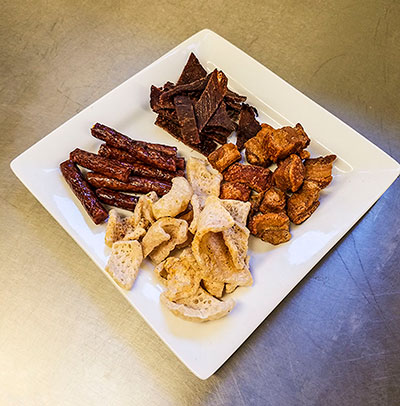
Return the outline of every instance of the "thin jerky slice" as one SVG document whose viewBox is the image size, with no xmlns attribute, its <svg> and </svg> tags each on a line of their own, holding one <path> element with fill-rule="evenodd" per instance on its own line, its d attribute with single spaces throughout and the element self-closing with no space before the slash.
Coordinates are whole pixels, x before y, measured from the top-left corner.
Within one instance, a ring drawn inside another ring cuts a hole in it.
<svg viewBox="0 0 400 406">
<path fill-rule="evenodd" d="M 241 103 L 245 102 L 247 98 L 246 96 L 240 95 L 234 92 L 228 88 L 225 96 L 225 100 L 236 103 Z"/>
<path fill-rule="evenodd" d="M 246 141 L 253 137 L 261 130 L 261 126 L 259 122 L 255 118 L 256 114 L 256 110 L 252 107 L 247 104 L 243 103 L 241 109 L 237 133 L 237 140 L 236 144 L 240 150 L 242 150 Z"/>
<path fill-rule="evenodd" d="M 194 107 L 196 117 L 199 131 L 203 129 L 214 113 L 223 99 L 226 93 L 227 89 L 227 78 L 222 71 L 218 72 L 216 68 L 211 75 L 208 81 L 207 85 L 202 94 L 197 102 Z"/>
<path fill-rule="evenodd" d="M 180 85 L 190 83 L 194 81 L 202 78 L 206 76 L 207 74 L 206 70 L 202 66 L 196 56 L 192 52 L 189 57 L 187 62 L 178 80 L 177 85 Z"/>
<path fill-rule="evenodd" d="M 194 144 L 200 144 L 200 139 L 195 116 L 194 114 L 192 102 L 189 96 L 181 95 L 179 96 L 175 96 L 174 100 L 174 104 L 176 108 L 177 117 L 181 128 L 181 134 L 182 138 L 185 143 Z"/>
<path fill-rule="evenodd" d="M 166 131 L 171 135 L 180 141 L 183 142 L 181 135 L 180 127 L 176 124 L 165 117 L 161 114 L 159 114 L 155 122 L 155 124 Z M 198 144 L 186 144 L 191 148 L 199 152 L 207 157 L 210 153 L 216 149 L 218 145 L 212 140 L 200 135 L 201 142 Z"/>
<path fill-rule="evenodd" d="M 226 108 L 226 104 L 222 101 L 218 108 L 211 118 L 207 124 L 207 127 L 221 127 L 229 131 L 229 133 L 234 132 L 232 131 L 236 130 L 236 126 L 227 113 Z"/>
<path fill-rule="evenodd" d="M 203 131 L 206 129 L 202 129 L 204 130 L 199 134 L 206 139 L 209 139 L 215 141 L 220 144 L 223 145 L 227 143 L 228 135 L 225 135 L 218 132 L 210 131 Z"/>
<path fill-rule="evenodd" d="M 159 100 L 162 104 L 170 100 L 176 95 L 191 92 L 198 91 L 202 91 L 206 86 L 209 80 L 209 76 L 196 80 L 190 83 L 179 85 L 174 86 L 170 89 L 162 93 Z"/>
</svg>

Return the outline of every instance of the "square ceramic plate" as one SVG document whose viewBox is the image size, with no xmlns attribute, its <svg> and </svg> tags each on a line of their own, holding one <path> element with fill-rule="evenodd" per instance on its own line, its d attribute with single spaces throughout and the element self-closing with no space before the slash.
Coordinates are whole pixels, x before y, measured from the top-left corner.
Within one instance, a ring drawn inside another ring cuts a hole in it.
<svg viewBox="0 0 400 406">
<path fill-rule="evenodd" d="M 204 30 L 191 37 L 78 114 L 23 153 L 11 163 L 12 170 L 48 211 L 103 271 L 110 251 L 104 244 L 105 225 L 95 226 L 65 183 L 59 171 L 59 163 L 67 159 L 70 151 L 77 147 L 95 152 L 101 142 L 90 136 L 90 128 L 96 122 L 101 122 L 133 138 L 178 146 L 181 155 L 198 155 L 153 124 L 156 117 L 149 107 L 149 90 L 152 83 L 159 86 L 169 80 L 176 81 L 189 55 L 193 51 L 209 72 L 217 66 L 228 76 L 231 89 L 247 96 L 249 103 L 258 109 L 260 121 L 279 127 L 301 122 L 312 141 L 309 149 L 312 156 L 333 153 L 338 156 L 334 168 L 334 181 L 322 193 L 320 206 L 310 219 L 300 226 L 291 227 L 292 238 L 288 243 L 274 247 L 253 238 L 250 242 L 251 268 L 255 284 L 250 288 L 241 288 L 232 294 L 237 303 L 231 314 L 221 320 L 200 324 L 180 320 L 160 306 L 159 297 L 162 288 L 153 275 L 151 263 L 145 262 L 133 289 L 127 293 L 115 285 L 132 305 L 183 363 L 201 379 L 206 379 L 219 368 L 312 268 L 358 220 L 384 192 L 399 174 L 399 165 L 385 153 L 345 124 L 233 45 L 210 30 Z"/>
</svg>

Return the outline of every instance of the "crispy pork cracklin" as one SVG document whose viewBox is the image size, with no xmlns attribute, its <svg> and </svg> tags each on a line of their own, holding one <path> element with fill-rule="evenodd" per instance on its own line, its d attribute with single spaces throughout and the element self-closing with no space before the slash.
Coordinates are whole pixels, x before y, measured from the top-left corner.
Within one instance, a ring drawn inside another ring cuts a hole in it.
<svg viewBox="0 0 400 406">
<path fill-rule="evenodd" d="M 332 171 L 333 163 L 336 158 L 336 155 L 327 155 L 329 156 L 315 158 L 311 159 L 306 159 L 304 163 L 305 169 L 305 179 L 311 181 L 315 183 L 322 189 L 329 185 L 332 180 Z"/>
<path fill-rule="evenodd" d="M 291 237 L 289 230 L 290 221 L 288 217 L 285 212 L 279 212 L 277 213 L 271 212 L 267 213 L 259 213 L 252 217 L 249 221 L 249 226 L 250 232 L 263 240 L 272 244 L 277 245 L 289 241 Z"/>
<path fill-rule="evenodd" d="M 235 163 L 228 168 L 223 174 L 224 180 L 229 181 L 234 181 L 248 184 L 252 189 L 259 192 L 263 191 L 267 189 L 271 186 L 271 172 L 268 168 L 264 168 L 259 166 L 251 165 L 246 165 L 238 163 Z"/>
<path fill-rule="evenodd" d="M 318 207 L 320 203 L 318 200 L 320 193 L 320 188 L 315 182 L 305 180 L 303 184 L 302 188 L 291 196 L 288 200 L 287 205 L 287 212 L 290 219 L 294 224 L 300 224 L 309 218 L 312 214 Z"/>
<path fill-rule="evenodd" d="M 241 155 L 238 149 L 235 145 L 231 143 L 227 143 L 220 147 L 216 150 L 211 153 L 208 157 L 208 159 L 212 166 L 220 172 L 222 172 L 229 166 L 235 162 L 241 159 Z"/>
<path fill-rule="evenodd" d="M 296 154 L 292 154 L 284 160 L 278 163 L 278 168 L 274 171 L 272 179 L 274 184 L 283 191 L 287 191 L 296 192 L 300 188 L 302 184 L 304 179 L 305 171 L 304 166 L 300 157 Z"/>
<path fill-rule="evenodd" d="M 268 130 L 267 146 L 268 158 L 275 163 L 280 160 L 284 159 L 291 154 L 297 153 L 309 146 L 310 140 L 299 122 L 295 127 L 286 126 L 276 130 L 271 127 L 264 127 Z"/>
<path fill-rule="evenodd" d="M 250 187 L 244 183 L 236 182 L 224 182 L 221 184 L 220 197 L 222 199 L 240 200 L 245 202 L 249 200 L 251 191 Z"/>
<path fill-rule="evenodd" d="M 267 167 L 271 164 L 271 162 L 268 157 L 267 144 L 269 131 L 273 128 L 266 124 L 261 124 L 261 130 L 257 134 L 257 135 L 249 139 L 245 144 L 245 152 L 247 161 L 251 164 L 256 165 Z"/>
<path fill-rule="evenodd" d="M 280 212 L 284 210 L 286 205 L 286 194 L 281 190 L 275 187 L 271 187 L 271 188 L 267 190 L 264 194 L 262 198 L 261 204 L 259 204 L 259 210 L 264 213 L 271 212 Z"/>
</svg>

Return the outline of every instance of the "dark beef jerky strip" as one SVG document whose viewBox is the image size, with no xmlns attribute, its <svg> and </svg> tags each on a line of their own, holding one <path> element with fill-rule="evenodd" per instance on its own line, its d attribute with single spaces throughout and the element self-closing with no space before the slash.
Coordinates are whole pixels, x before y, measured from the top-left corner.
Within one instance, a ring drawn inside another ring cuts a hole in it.
<svg viewBox="0 0 400 406">
<path fill-rule="evenodd" d="M 227 113 L 226 108 L 226 104 L 222 101 L 217 109 L 213 115 L 210 119 L 207 124 L 207 127 L 221 127 L 229 131 L 229 132 L 233 132 L 236 128 L 236 126 Z"/>
<path fill-rule="evenodd" d="M 181 136 L 180 127 L 172 121 L 160 114 L 159 114 L 155 122 L 155 124 L 166 131 L 171 135 L 183 143 Z M 212 140 L 203 136 L 199 136 L 201 141 L 200 144 L 186 144 L 191 148 L 201 153 L 207 157 L 209 154 L 217 148 L 217 144 Z"/>
<path fill-rule="evenodd" d="M 160 99 L 162 93 L 166 91 L 165 88 L 159 88 L 153 85 L 151 86 L 150 97 L 150 106 L 153 111 L 156 112 L 160 111 L 162 109 L 174 109 L 175 107 L 172 100 L 168 99 L 166 101 L 162 102 Z"/>
<path fill-rule="evenodd" d="M 124 135 L 123 135 L 112 129 L 97 123 L 92 128 L 92 135 L 106 142 L 107 144 L 117 148 L 123 149 L 127 151 L 137 159 L 149 165 L 162 169 L 173 171 L 177 170 L 174 157 L 156 150 L 151 149 L 146 146 L 144 146 Z"/>
<path fill-rule="evenodd" d="M 79 200 L 95 224 L 101 224 L 108 216 L 108 214 L 97 198 L 95 194 L 80 172 L 75 163 L 70 160 L 68 160 L 60 164 L 60 168 L 63 176 L 75 195 Z"/>
<path fill-rule="evenodd" d="M 130 169 L 122 165 L 116 161 L 105 157 L 76 148 L 75 150 L 70 153 L 70 160 L 85 168 L 92 170 L 105 175 L 112 178 L 118 179 L 122 181 L 127 181 L 130 174 Z"/>
<path fill-rule="evenodd" d="M 129 195 L 105 188 L 99 188 L 95 190 L 99 200 L 104 203 L 112 206 L 128 210 L 133 211 L 138 201 L 138 196 Z"/>
<path fill-rule="evenodd" d="M 224 144 L 227 142 L 228 135 L 225 135 L 217 132 L 209 131 L 205 132 L 204 129 L 200 134 L 206 138 L 213 140 L 223 145 Z"/>
<path fill-rule="evenodd" d="M 242 150 L 246 141 L 255 136 L 261 129 L 260 123 L 256 120 L 255 116 L 257 112 L 254 108 L 244 103 L 243 103 L 239 118 L 239 121 L 237 133 L 237 140 L 236 144 L 239 150 Z"/>
<path fill-rule="evenodd" d="M 192 52 L 189 57 L 187 62 L 178 80 L 177 85 L 180 85 L 190 83 L 194 81 L 202 78 L 206 76 L 207 74 L 206 70 L 202 66 L 196 56 Z"/>
<path fill-rule="evenodd" d="M 194 114 L 192 102 L 190 97 L 183 95 L 179 95 L 174 97 L 174 103 L 181 131 L 181 135 L 184 142 L 190 144 L 200 144 L 200 139 L 195 116 Z"/>
<path fill-rule="evenodd" d="M 226 100 L 237 103 L 241 103 L 246 101 L 247 97 L 245 96 L 240 95 L 228 89 L 226 94 L 225 96 L 225 100 Z"/>
<path fill-rule="evenodd" d="M 158 195 L 162 195 L 167 194 L 171 187 L 171 183 L 150 178 L 138 177 L 133 176 L 129 177 L 128 182 L 124 182 L 104 176 L 104 175 L 92 172 L 88 172 L 87 175 L 87 180 L 90 184 L 96 188 L 104 187 L 113 190 L 128 192 L 147 193 L 151 191 L 155 191 Z"/>
<path fill-rule="evenodd" d="M 214 113 L 223 99 L 226 93 L 227 89 L 227 79 L 223 72 L 219 72 L 215 69 L 211 75 L 206 87 L 203 92 L 199 99 L 194 106 L 194 107 L 198 128 L 200 132 L 203 129 Z"/>
<path fill-rule="evenodd" d="M 150 177 L 170 181 L 175 177 L 180 176 L 184 176 L 184 172 L 182 169 L 175 172 L 166 171 L 143 164 L 139 162 L 131 155 L 125 151 L 104 144 L 100 146 L 98 153 L 100 155 L 112 159 L 120 161 L 123 163 L 129 163 L 129 167 L 131 170 L 131 175 L 135 175 L 139 176 Z"/>
<path fill-rule="evenodd" d="M 159 99 L 161 103 L 165 103 L 169 100 L 172 100 L 174 96 L 185 93 L 203 90 L 206 86 L 209 80 L 209 75 L 205 77 L 190 83 L 180 85 L 176 85 L 170 89 L 162 93 Z"/>
<path fill-rule="evenodd" d="M 129 137 L 124 135 L 109 127 L 101 124 L 97 123 L 91 128 L 92 135 L 96 137 L 93 133 L 94 132 L 101 134 L 104 133 L 104 137 L 108 133 L 113 136 L 122 140 L 123 138 L 128 143 L 132 144 L 133 146 L 138 145 L 157 151 L 164 154 L 168 156 L 177 156 L 177 148 L 173 146 L 161 144 L 152 143 L 141 141 L 134 140 Z"/>
</svg>

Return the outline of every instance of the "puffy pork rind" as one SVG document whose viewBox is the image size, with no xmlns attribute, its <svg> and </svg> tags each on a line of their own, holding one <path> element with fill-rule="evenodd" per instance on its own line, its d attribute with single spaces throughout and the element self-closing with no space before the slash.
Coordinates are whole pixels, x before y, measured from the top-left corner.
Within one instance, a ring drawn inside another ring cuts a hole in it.
<svg viewBox="0 0 400 406">
<path fill-rule="evenodd" d="M 197 230 L 192 245 L 193 254 L 204 274 L 204 279 L 216 282 L 221 282 L 235 284 L 241 286 L 250 286 L 252 283 L 252 278 L 248 266 L 247 245 L 248 247 L 249 230 L 241 223 L 237 222 L 227 209 L 223 205 L 223 201 L 214 196 L 210 196 L 207 200 L 205 206 L 198 219 Z M 250 203 L 236 202 L 245 205 L 250 209 Z M 244 216 L 237 215 L 242 221 Z"/>
<path fill-rule="evenodd" d="M 112 246 L 112 251 L 105 269 L 112 277 L 119 286 L 128 290 L 132 287 L 138 273 L 140 265 L 143 259 L 142 249 L 141 244 L 137 241 L 117 241 Z"/>
<path fill-rule="evenodd" d="M 109 216 L 105 236 L 105 244 L 111 248 L 114 242 L 122 240 L 126 233 L 126 225 L 123 219 L 115 209 L 111 209 L 109 212 Z"/>
<path fill-rule="evenodd" d="M 165 259 L 176 246 L 185 242 L 188 237 L 188 225 L 186 221 L 169 217 L 165 217 L 156 221 L 148 230 L 142 241 L 143 253 L 145 258 L 148 254 L 155 264 L 158 264 Z"/>
<path fill-rule="evenodd" d="M 215 297 L 220 298 L 222 297 L 225 285 L 225 283 L 221 282 L 217 282 L 207 279 L 202 281 L 204 289 L 210 294 Z"/>
<path fill-rule="evenodd" d="M 216 170 L 205 160 L 191 157 L 187 163 L 186 169 L 187 177 L 191 186 L 192 186 L 193 194 L 191 201 L 193 209 L 193 219 L 188 230 L 194 234 L 196 230 L 198 218 L 208 196 L 214 196 L 218 197 L 220 192 L 220 184 L 222 180 L 222 175 Z"/>
<path fill-rule="evenodd" d="M 220 319 L 229 313 L 233 308 L 235 304 L 234 299 L 229 299 L 225 301 L 222 301 L 212 296 L 203 289 L 199 287 L 195 295 L 188 298 L 181 299 L 176 301 L 172 301 L 167 298 L 165 292 L 160 295 L 160 302 L 164 305 L 175 315 L 185 320 L 192 321 L 201 322 Z"/>
<path fill-rule="evenodd" d="M 216 170 L 205 160 L 191 157 L 187 162 L 186 171 L 189 182 L 193 190 L 193 194 L 199 196 L 203 207 L 205 200 L 208 196 L 219 196 L 220 188 L 220 184 L 222 180 L 222 175 Z"/>
<path fill-rule="evenodd" d="M 175 217 L 179 214 L 185 211 L 191 199 L 193 192 L 191 187 L 188 181 L 183 177 L 177 177 L 172 180 L 172 186 L 171 190 L 152 205 L 153 213 L 155 219 L 159 219 L 163 217 Z"/>
<path fill-rule="evenodd" d="M 167 299 L 173 301 L 179 300 L 191 297 L 195 295 L 200 286 L 201 276 L 201 272 L 193 255 L 191 248 L 188 248 L 183 251 L 179 257 L 170 257 L 158 265 L 155 269 L 155 271 L 161 279 L 166 287 L 164 294 Z"/>
<path fill-rule="evenodd" d="M 153 214 L 152 206 L 158 199 L 157 195 L 154 191 L 140 197 L 132 216 L 125 219 L 127 230 L 123 240 L 135 240 L 139 239 L 145 235 L 146 231 L 155 221 Z"/>
<path fill-rule="evenodd" d="M 239 223 L 241 225 L 245 226 L 247 221 L 247 217 L 248 217 L 251 206 L 251 202 L 245 202 L 234 200 L 230 200 L 226 199 L 228 200 L 221 200 L 221 203 L 223 206 L 229 213 L 233 218 L 235 222 Z"/>
</svg>

